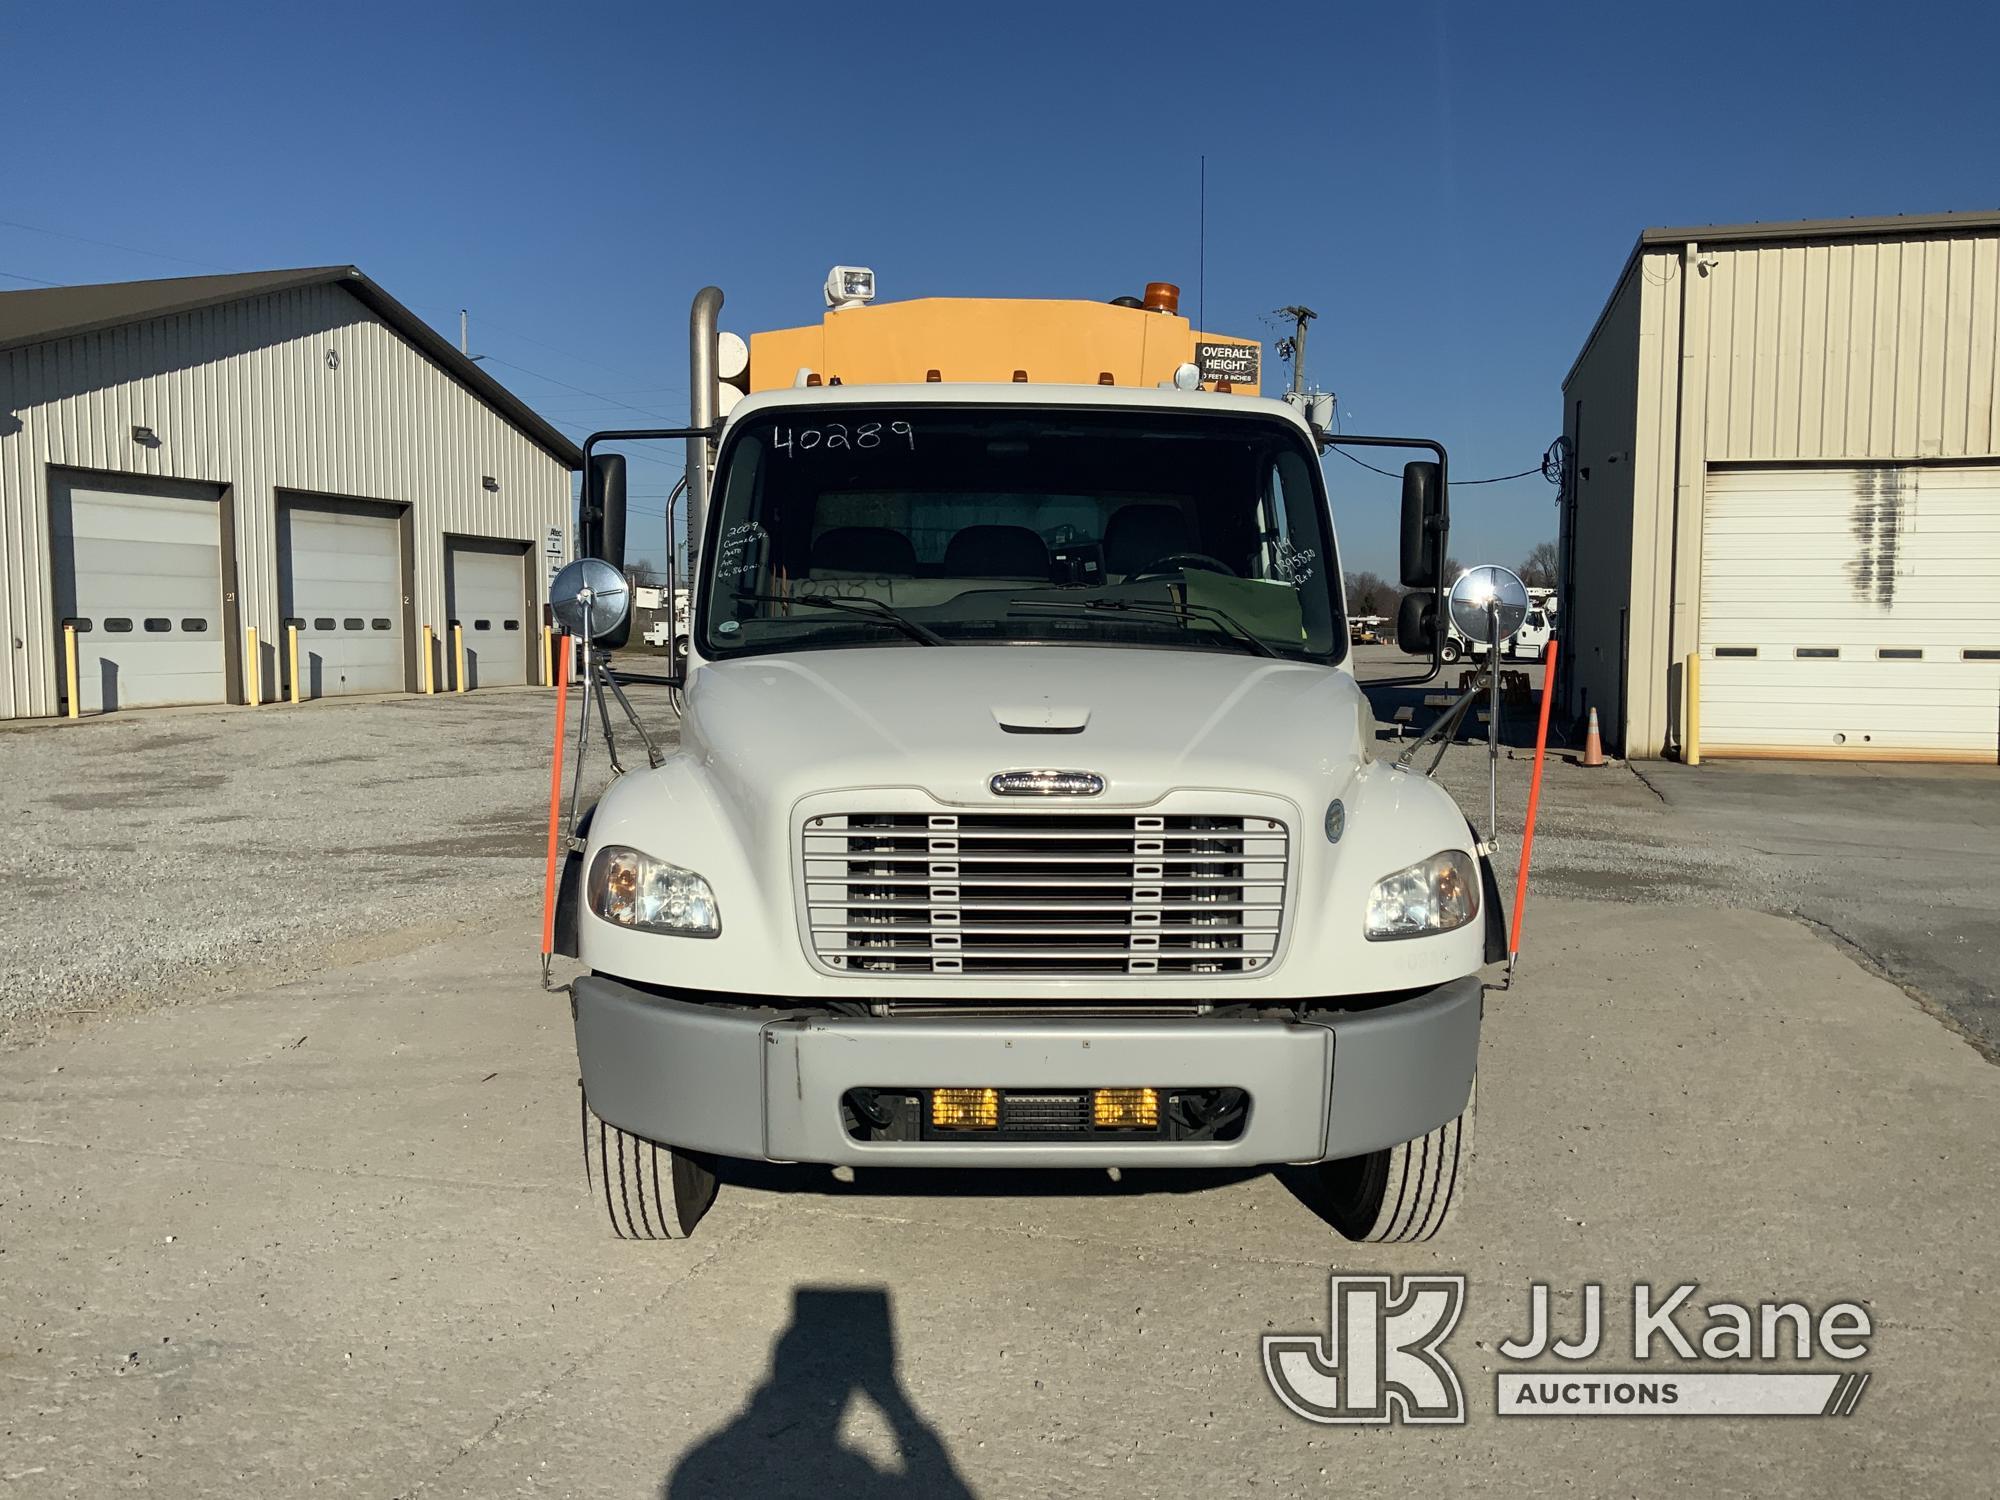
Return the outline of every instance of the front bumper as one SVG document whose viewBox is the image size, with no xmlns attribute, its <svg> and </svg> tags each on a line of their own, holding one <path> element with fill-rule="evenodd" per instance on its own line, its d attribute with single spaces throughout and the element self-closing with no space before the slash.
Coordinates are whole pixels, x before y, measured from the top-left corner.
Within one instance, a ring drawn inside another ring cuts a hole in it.
<svg viewBox="0 0 2000 1500">
<path fill-rule="evenodd" d="M 663 998 L 593 974 L 574 981 L 576 1035 L 586 1098 L 597 1115 L 630 1133 L 670 1146 L 737 1158 L 860 1165 L 1247 1167 L 1353 1156 L 1419 1137 L 1457 1116 L 1466 1104 L 1477 1059 L 1483 988 L 1477 977 L 1464 977 L 1410 999 L 1368 1011 L 1265 1019 L 889 1019 L 791 1015 Z M 863 1141 L 849 1135 L 839 1106 L 848 1089 L 907 1084 L 1033 1089 L 1151 1086 L 1196 1081 L 1245 1089 L 1251 1105 L 1243 1133 L 1228 1141 Z"/>
</svg>

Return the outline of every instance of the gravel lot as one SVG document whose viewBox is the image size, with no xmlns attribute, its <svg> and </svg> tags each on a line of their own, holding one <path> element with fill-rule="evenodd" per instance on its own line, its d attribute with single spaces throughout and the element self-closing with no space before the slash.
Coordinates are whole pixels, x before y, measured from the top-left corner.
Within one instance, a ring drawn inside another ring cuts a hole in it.
<svg viewBox="0 0 2000 1500">
<path fill-rule="evenodd" d="M 140 996 L 191 996 L 304 975 L 338 962 L 399 951 L 452 932 L 534 912 L 540 893 L 552 704 L 545 690 L 499 690 L 466 696 L 132 713 L 74 725 L 26 724 L 0 733 L 0 807 L 25 834 L 0 854 L 11 897 L 0 917 L 0 1036 L 37 1020 L 112 1010 Z M 1994 768 L 1717 763 L 1695 770 L 1660 763 L 1589 771 L 1552 756 L 1534 867 L 1537 897 L 1758 909 L 1790 916 L 1834 936 L 2000 1059 L 2000 1012 L 1991 977 L 2000 967 L 2000 779 Z M 1533 714 L 1523 707 L 1504 713 L 1499 828 L 1508 901 L 1527 789 Z M 1439 775 L 1477 822 L 1486 820 L 1484 743 L 1454 747 Z M 1411 703 L 1419 726 L 1438 712 L 1422 702 L 1429 690 L 1369 689 L 1385 734 L 1397 705 Z M 1409 660 L 1386 646 L 1357 651 L 1363 683 L 1409 670 Z M 659 687 L 633 686 L 634 701 L 664 739 L 675 730 Z M 594 734 L 586 761 L 587 793 L 600 786 L 606 769 Z M 1537 692 L 1540 666 L 1523 664 Z"/>
<path fill-rule="evenodd" d="M 0 873 L 11 896 L 0 910 L 0 1030 L 12 1036 L 27 1022 L 112 1010 L 133 999 L 281 981 L 354 956 L 377 955 L 532 908 L 540 890 L 554 700 L 545 690 L 495 690 L 474 695 L 134 713 L 74 724 L 25 724 L 0 734 L 0 814 L 19 833 L 0 850 Z M 603 753 L 595 740 L 586 757 L 586 789 L 603 781 Z M 672 730 L 663 704 L 639 698 L 655 728 Z"/>
</svg>

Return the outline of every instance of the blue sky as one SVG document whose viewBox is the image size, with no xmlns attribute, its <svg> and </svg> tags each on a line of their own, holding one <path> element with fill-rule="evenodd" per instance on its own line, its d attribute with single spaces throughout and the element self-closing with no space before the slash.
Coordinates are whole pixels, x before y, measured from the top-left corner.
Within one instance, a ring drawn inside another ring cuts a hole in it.
<svg viewBox="0 0 2000 1500">
<path fill-rule="evenodd" d="M 2000 49 L 2000 11 L 1981 5 L 1272 4 L 586 5 L 25 5 L 7 0 L 0 21 L 11 63 L 0 128 L 11 145 L 0 217 L 0 288 L 351 261 L 450 333 L 462 305 L 497 374 L 569 431 L 684 413 L 686 304 L 711 279 L 727 290 L 724 325 L 742 331 L 814 320 L 830 263 L 872 264 L 887 297 L 951 294 L 1108 297 L 1166 278 L 1196 297 L 1198 159 L 1208 158 L 1207 323 L 1216 330 L 1276 338 L 1271 309 L 1297 301 L 1316 307 L 1308 374 L 1340 395 L 1348 429 L 1437 435 L 1462 479 L 1528 468 L 1560 426 L 1559 384 L 1641 226 L 1996 207 L 2000 130 L 1991 66 Z M 1553 489 L 1537 477 L 1457 493 L 1453 553 L 1509 563 L 1554 531 Z M 1329 457 L 1348 566 L 1390 568 L 1394 487 Z M 658 508 L 663 488 L 639 465 L 637 506 Z"/>
</svg>

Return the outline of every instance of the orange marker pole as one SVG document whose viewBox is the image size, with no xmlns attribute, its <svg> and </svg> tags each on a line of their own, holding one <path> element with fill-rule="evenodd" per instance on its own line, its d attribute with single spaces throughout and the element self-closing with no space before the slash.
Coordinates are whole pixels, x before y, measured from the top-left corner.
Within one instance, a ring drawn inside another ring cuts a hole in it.
<svg viewBox="0 0 2000 1500">
<path fill-rule="evenodd" d="M 1545 754 L 1550 705 L 1559 642 L 1551 637 L 1546 646 L 1544 656 L 1544 684 L 1539 711 L 1536 750 L 1516 885 L 1509 941 L 1509 963 L 1510 973 L 1518 952 L 1531 852 L 1536 823 Z"/>
<path fill-rule="evenodd" d="M 557 666 L 557 705 L 547 837 L 545 880 L 545 903 L 541 949 L 545 967 L 553 956 L 555 905 L 557 897 L 560 842 L 560 812 L 569 666 L 568 636 L 558 637 L 562 649 Z"/>
</svg>

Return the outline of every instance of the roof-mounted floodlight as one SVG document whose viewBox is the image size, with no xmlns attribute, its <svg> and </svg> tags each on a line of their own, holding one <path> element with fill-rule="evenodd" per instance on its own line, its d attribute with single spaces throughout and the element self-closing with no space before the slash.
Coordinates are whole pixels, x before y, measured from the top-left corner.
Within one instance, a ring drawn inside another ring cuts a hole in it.
<svg viewBox="0 0 2000 1500">
<path fill-rule="evenodd" d="M 831 269 L 824 286 L 824 294 L 829 308 L 843 310 L 861 306 L 875 299 L 876 293 L 875 273 L 870 268 L 838 265 Z"/>
</svg>

